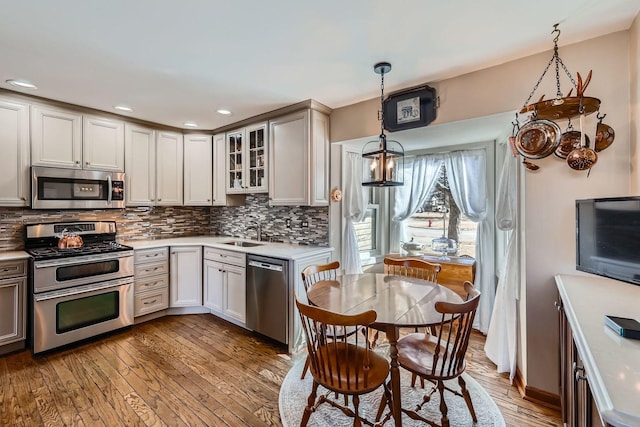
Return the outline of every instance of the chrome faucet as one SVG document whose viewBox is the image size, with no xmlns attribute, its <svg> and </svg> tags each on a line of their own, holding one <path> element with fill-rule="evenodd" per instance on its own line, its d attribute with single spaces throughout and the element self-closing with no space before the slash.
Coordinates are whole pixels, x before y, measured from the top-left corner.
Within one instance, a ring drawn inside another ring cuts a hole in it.
<svg viewBox="0 0 640 427">
<path fill-rule="evenodd" d="M 260 222 L 257 222 L 255 226 L 251 226 L 247 227 L 247 230 L 255 229 L 257 234 L 257 241 L 261 241 L 262 239 L 262 226 Z"/>
</svg>

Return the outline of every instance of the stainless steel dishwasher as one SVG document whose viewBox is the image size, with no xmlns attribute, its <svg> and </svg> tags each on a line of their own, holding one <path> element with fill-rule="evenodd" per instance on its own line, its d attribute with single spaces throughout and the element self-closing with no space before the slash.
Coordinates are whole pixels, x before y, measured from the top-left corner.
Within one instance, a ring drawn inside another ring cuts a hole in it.
<svg viewBox="0 0 640 427">
<path fill-rule="evenodd" d="M 247 270 L 246 311 L 248 328 L 282 343 L 288 344 L 288 309 L 289 263 L 285 260 L 254 255 L 249 254 L 247 258 L 248 263 Z"/>
</svg>

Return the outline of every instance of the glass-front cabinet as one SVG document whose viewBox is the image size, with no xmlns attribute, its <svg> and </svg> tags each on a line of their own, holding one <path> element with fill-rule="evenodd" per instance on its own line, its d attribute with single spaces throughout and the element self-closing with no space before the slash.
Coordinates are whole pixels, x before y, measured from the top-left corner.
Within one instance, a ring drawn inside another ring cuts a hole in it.
<svg viewBox="0 0 640 427">
<path fill-rule="evenodd" d="M 268 188 L 266 167 L 267 163 L 267 122 L 249 126 L 227 133 L 226 137 L 227 169 L 226 177 L 227 181 L 227 194 L 233 194 L 267 192 Z"/>
</svg>

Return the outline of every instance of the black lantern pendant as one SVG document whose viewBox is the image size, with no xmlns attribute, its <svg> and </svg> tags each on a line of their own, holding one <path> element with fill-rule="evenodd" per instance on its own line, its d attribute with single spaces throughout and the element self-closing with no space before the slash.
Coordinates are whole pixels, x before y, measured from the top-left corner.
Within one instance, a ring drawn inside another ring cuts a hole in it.
<svg viewBox="0 0 640 427">
<path fill-rule="evenodd" d="M 387 140 L 384 130 L 384 74 L 391 70 L 391 64 L 384 62 L 379 62 L 374 67 L 374 71 L 381 76 L 381 110 L 380 115 L 381 131 L 378 140 L 368 142 L 363 149 L 362 154 L 363 166 L 362 175 L 362 185 L 382 187 L 399 186 L 403 186 L 404 151 L 402 146 L 399 142 L 392 140 Z"/>
</svg>

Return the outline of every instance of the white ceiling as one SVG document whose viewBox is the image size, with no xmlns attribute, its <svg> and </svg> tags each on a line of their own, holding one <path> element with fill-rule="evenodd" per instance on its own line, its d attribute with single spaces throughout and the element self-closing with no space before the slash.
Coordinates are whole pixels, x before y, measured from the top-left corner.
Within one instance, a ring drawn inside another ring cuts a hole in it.
<svg viewBox="0 0 640 427">
<path fill-rule="evenodd" d="M 640 0 L 460 0 L 456 1 L 428 0 L 328 0 L 316 1 L 286 0 L 107 0 L 0 0 L 0 87 L 16 90 L 4 80 L 17 77 L 37 83 L 39 90 L 19 90 L 34 95 L 113 112 L 113 105 L 126 104 L 133 108 L 132 117 L 179 127 L 186 121 L 195 121 L 203 129 L 212 129 L 310 98 L 334 108 L 379 96 L 379 76 L 373 72 L 373 65 L 381 60 L 391 62 L 394 68 L 385 78 L 386 92 L 418 84 L 433 82 L 552 49 L 552 24 L 560 22 L 559 47 L 628 28 L 640 9 Z M 230 117 L 216 114 L 219 107 L 234 111 Z"/>
</svg>

